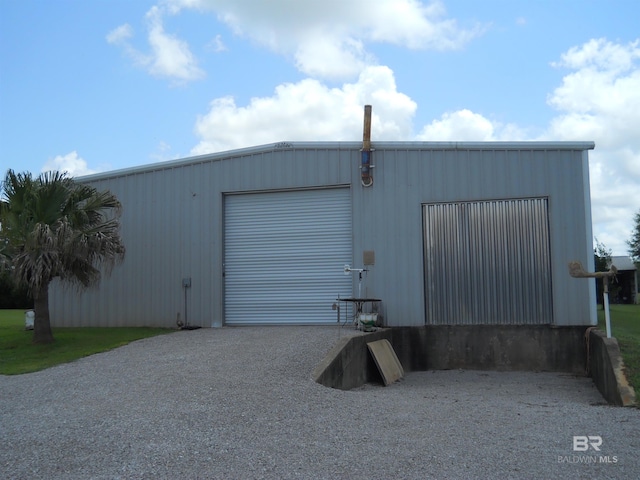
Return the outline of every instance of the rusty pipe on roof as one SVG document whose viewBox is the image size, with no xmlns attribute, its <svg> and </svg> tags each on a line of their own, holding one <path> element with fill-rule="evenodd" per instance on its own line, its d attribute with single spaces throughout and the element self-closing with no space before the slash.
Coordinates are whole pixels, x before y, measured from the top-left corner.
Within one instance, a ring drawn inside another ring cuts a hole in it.
<svg viewBox="0 0 640 480">
<path fill-rule="evenodd" d="M 371 174 L 371 169 L 374 167 L 371 164 L 372 151 L 371 144 L 371 127 L 372 105 L 365 105 L 364 110 L 363 144 L 361 152 L 361 182 L 364 187 L 369 187 L 373 185 L 373 178 Z"/>
</svg>

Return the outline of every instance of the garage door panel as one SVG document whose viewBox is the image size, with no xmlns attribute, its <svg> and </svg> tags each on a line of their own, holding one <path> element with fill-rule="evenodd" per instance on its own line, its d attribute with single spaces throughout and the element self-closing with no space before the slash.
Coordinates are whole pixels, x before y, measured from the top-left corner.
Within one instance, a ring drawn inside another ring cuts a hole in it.
<svg viewBox="0 0 640 480">
<path fill-rule="evenodd" d="M 310 253 L 319 249 L 326 250 L 326 245 L 330 242 L 333 247 L 339 249 L 349 248 L 350 242 L 335 242 L 331 235 L 322 236 L 323 240 L 311 243 L 304 243 L 300 242 L 296 243 L 294 239 L 288 239 L 284 240 L 277 245 L 278 248 L 267 249 L 264 242 L 260 244 L 242 243 L 234 248 L 226 250 L 228 254 L 244 254 L 247 258 L 280 257 L 287 258 L 296 255 L 303 257 L 309 257 Z M 339 253 L 332 255 L 330 251 L 324 254 L 328 258 L 342 255 Z"/>
<path fill-rule="evenodd" d="M 225 197 L 225 320 L 227 324 L 311 324 L 336 322 L 336 316 L 330 307 L 338 296 L 351 296 L 352 278 L 343 274 L 342 267 L 345 263 L 351 263 L 352 255 L 350 190 L 345 188 L 235 195 Z"/>
</svg>

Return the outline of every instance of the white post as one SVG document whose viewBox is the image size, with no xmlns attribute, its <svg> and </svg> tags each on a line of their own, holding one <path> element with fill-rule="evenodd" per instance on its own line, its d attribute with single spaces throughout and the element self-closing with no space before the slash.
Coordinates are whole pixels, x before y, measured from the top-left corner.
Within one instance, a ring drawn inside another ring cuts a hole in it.
<svg viewBox="0 0 640 480">
<path fill-rule="evenodd" d="M 608 284 L 609 277 L 614 277 L 617 272 L 617 268 L 612 264 L 608 272 L 596 272 L 592 273 L 586 272 L 579 261 L 573 261 L 569 263 L 569 272 L 572 277 L 577 278 L 603 278 L 603 297 L 604 303 L 607 338 L 611 338 L 610 312 L 609 311 Z"/>
<path fill-rule="evenodd" d="M 610 312 L 609 309 L 608 285 L 608 277 L 604 276 L 603 279 L 603 296 L 604 302 L 605 318 L 607 338 L 611 338 Z"/>
</svg>

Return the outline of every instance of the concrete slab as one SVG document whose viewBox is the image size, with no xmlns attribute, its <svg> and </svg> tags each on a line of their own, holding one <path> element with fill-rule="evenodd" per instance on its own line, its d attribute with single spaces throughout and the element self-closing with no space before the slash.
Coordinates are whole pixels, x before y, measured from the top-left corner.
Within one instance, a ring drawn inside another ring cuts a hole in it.
<svg viewBox="0 0 640 480">
<path fill-rule="evenodd" d="M 390 342 L 385 339 L 367 343 L 367 346 L 382 376 L 385 386 L 393 383 L 404 376 L 404 370 L 394 351 Z"/>
</svg>

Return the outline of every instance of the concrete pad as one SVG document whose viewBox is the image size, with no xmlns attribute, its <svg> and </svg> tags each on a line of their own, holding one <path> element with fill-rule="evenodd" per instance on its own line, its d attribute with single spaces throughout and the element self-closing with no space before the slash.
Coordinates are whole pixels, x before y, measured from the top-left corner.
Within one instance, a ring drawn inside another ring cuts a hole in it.
<svg viewBox="0 0 640 480">
<path fill-rule="evenodd" d="M 388 340 L 383 339 L 376 341 L 367 343 L 367 346 L 383 378 L 384 384 L 386 386 L 396 381 L 404 376 L 404 370 L 392 346 Z"/>
</svg>

